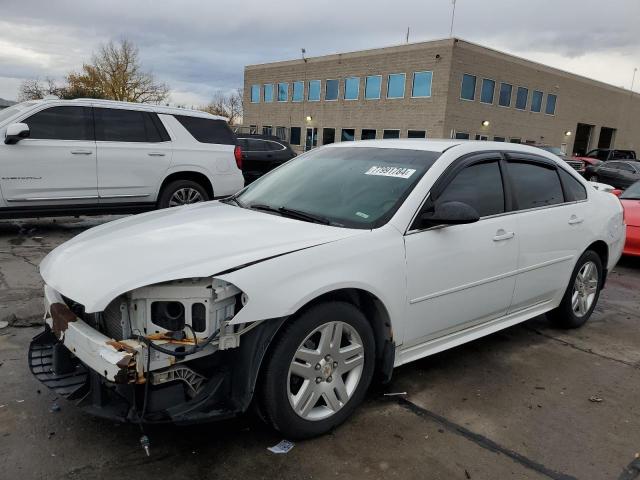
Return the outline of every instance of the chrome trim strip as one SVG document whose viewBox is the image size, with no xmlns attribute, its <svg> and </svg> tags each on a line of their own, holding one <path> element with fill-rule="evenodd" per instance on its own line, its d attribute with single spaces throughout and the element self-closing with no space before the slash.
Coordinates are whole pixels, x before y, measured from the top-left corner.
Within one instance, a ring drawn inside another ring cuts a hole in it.
<svg viewBox="0 0 640 480">
<path fill-rule="evenodd" d="M 551 260 L 534 265 L 498 275 L 489 278 L 444 290 L 410 300 L 410 304 L 415 304 L 438 297 L 464 290 L 510 277 L 555 264 L 570 260 L 574 258 L 574 254 L 560 258 Z"/>
<path fill-rule="evenodd" d="M 100 198 L 96 194 L 95 196 L 91 195 L 92 196 L 78 196 L 56 197 L 40 197 L 20 198 L 16 198 L 6 199 L 7 202 L 24 202 L 46 201 L 69 200 L 77 200 L 96 199 Z"/>
<path fill-rule="evenodd" d="M 118 194 L 114 195 L 102 196 L 98 197 L 101 199 L 122 198 L 134 198 L 141 197 L 139 198 L 151 196 L 149 195 L 151 194 Z"/>
</svg>

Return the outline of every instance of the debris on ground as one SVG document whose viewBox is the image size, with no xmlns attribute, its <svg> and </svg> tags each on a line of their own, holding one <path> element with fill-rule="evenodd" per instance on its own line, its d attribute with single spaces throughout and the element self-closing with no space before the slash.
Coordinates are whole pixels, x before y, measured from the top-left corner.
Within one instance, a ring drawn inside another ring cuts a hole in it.
<svg viewBox="0 0 640 480">
<path fill-rule="evenodd" d="M 141 446 L 144 450 L 148 458 L 150 455 L 150 440 L 148 436 L 147 435 L 143 435 L 140 439 L 140 444 Z"/>
<path fill-rule="evenodd" d="M 289 452 L 295 445 L 293 442 L 287 440 L 283 440 L 276 445 L 272 447 L 268 447 L 268 450 L 276 454 L 284 454 Z"/>
<path fill-rule="evenodd" d="M 467 472 L 469 471 L 465 469 L 465 471 L 464 469 L 466 479 L 471 479 L 471 476 L 469 472 Z"/>
<path fill-rule="evenodd" d="M 7 406 L 6 404 L 2 404 L 1 406 L 0 404 L 0 408 L 3 408 Z"/>
<path fill-rule="evenodd" d="M 55 435 L 55 432 L 49 432 L 47 438 L 50 439 Z"/>
<path fill-rule="evenodd" d="M 387 396 L 400 396 L 407 395 L 407 392 L 392 392 L 390 393 L 385 393 L 382 395 Z"/>
<path fill-rule="evenodd" d="M 0 323 L 0 329 L 2 329 L 8 327 L 9 323 L 9 322 L 5 320 L 1 320 Z"/>
<path fill-rule="evenodd" d="M 26 400 L 22 399 L 20 399 L 15 401 L 18 403 L 22 403 Z"/>
<path fill-rule="evenodd" d="M 34 315 L 23 317 L 18 317 L 15 313 L 11 313 L 0 320 L 0 328 L 4 328 L 1 326 L 6 322 L 8 326 L 16 328 L 26 328 L 42 326 L 44 325 L 44 319 L 39 315 Z"/>
<path fill-rule="evenodd" d="M 53 402 L 49 410 L 51 413 L 60 411 L 61 409 L 61 408 L 57 402 Z"/>
<path fill-rule="evenodd" d="M 589 401 L 595 403 L 599 403 L 603 402 L 603 399 L 600 397 L 596 395 L 594 395 L 589 398 Z"/>
</svg>

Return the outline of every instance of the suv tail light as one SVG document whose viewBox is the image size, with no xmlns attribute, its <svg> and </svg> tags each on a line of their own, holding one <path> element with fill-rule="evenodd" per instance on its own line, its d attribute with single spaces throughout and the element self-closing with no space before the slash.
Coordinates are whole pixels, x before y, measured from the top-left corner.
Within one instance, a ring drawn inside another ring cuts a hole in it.
<svg viewBox="0 0 640 480">
<path fill-rule="evenodd" d="M 243 155 L 241 147 L 238 145 L 236 145 L 234 151 L 234 155 L 237 167 L 241 170 L 242 168 L 242 159 Z"/>
</svg>

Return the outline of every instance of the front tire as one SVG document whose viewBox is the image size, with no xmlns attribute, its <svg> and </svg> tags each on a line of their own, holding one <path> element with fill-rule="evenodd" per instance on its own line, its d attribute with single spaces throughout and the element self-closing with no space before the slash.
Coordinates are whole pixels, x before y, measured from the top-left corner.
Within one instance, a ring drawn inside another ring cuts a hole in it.
<svg viewBox="0 0 640 480">
<path fill-rule="evenodd" d="M 558 307 L 547 314 L 552 323 L 559 328 L 578 328 L 587 322 L 596 306 L 602 286 L 603 272 L 602 262 L 599 255 L 589 249 L 579 259 L 572 273 L 570 281 L 562 301 Z"/>
<path fill-rule="evenodd" d="M 313 306 L 288 324 L 279 335 L 268 359 L 261 381 L 261 405 L 267 421 L 287 438 L 302 439 L 321 435 L 340 425 L 351 414 L 364 398 L 373 376 L 375 351 L 372 329 L 363 314 L 354 305 L 344 302 L 328 302 Z"/>
<path fill-rule="evenodd" d="M 163 188 L 160 194 L 158 204 L 159 209 L 165 208 L 203 202 L 209 200 L 209 195 L 203 186 L 196 182 L 191 180 L 177 180 L 170 183 Z"/>
</svg>

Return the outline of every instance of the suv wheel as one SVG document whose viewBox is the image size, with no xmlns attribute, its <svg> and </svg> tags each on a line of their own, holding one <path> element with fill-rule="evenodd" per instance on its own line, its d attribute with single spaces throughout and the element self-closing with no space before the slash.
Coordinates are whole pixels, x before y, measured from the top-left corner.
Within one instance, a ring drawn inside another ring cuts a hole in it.
<svg viewBox="0 0 640 480">
<path fill-rule="evenodd" d="M 343 302 L 330 302 L 316 305 L 286 326 L 279 336 L 267 362 L 261 382 L 261 405 L 267 421 L 287 438 L 300 439 L 313 437 L 327 432 L 339 425 L 351 414 L 363 399 L 373 376 L 375 350 L 372 329 L 363 314 L 353 305 Z"/>
<path fill-rule="evenodd" d="M 554 325 L 561 328 L 576 328 L 581 326 L 588 320 L 596 306 L 602 285 L 603 269 L 601 258 L 594 251 L 588 250 L 579 258 L 562 301 L 558 307 L 547 314 Z"/>
<path fill-rule="evenodd" d="M 160 195 L 158 203 L 159 208 L 165 208 L 202 202 L 209 200 L 209 196 L 204 188 L 197 182 L 190 180 L 178 180 L 170 183 L 163 189 Z"/>
</svg>

